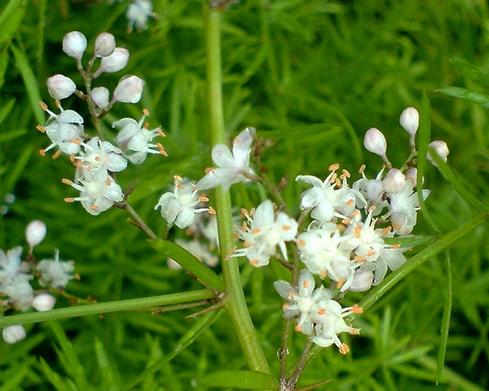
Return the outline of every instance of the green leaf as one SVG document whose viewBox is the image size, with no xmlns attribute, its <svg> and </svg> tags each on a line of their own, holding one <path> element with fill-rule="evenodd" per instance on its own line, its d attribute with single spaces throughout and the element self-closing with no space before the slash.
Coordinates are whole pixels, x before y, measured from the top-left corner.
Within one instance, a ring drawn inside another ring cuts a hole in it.
<svg viewBox="0 0 489 391">
<path fill-rule="evenodd" d="M 449 96 L 474 102 L 480 104 L 485 108 L 489 108 L 489 96 L 481 94 L 468 90 L 464 88 L 456 87 L 449 87 L 441 89 L 435 91 L 440 92 Z"/>
<path fill-rule="evenodd" d="M 18 158 L 13 168 L 9 170 L 10 174 L 6 180 L 5 185 L 6 192 L 12 192 L 16 184 L 23 172 L 32 154 L 34 147 L 33 145 L 28 145 L 23 151 L 21 155 Z"/>
<path fill-rule="evenodd" d="M 446 257 L 446 282 L 444 296 L 444 301 L 443 314 L 440 333 L 441 337 L 440 345 L 439 345 L 435 378 L 437 383 L 441 380 L 442 373 L 444 366 L 447 346 L 449 333 L 450 323 L 452 308 L 452 298 L 453 294 L 452 289 L 452 282 L 453 278 L 452 274 L 451 261 L 449 252 L 447 250 Z"/>
<path fill-rule="evenodd" d="M 65 391 L 71 389 L 69 388 L 73 389 L 73 387 L 74 386 L 70 387 L 68 385 L 59 374 L 52 369 L 50 367 L 45 361 L 41 356 L 41 358 L 40 365 L 41 369 L 48 380 L 54 388 L 58 391 Z"/>
<path fill-rule="evenodd" d="M 209 387 L 213 387 L 226 388 L 230 387 L 234 389 L 277 389 L 279 385 L 278 380 L 272 376 L 264 373 L 253 371 L 217 371 L 206 376 L 200 381 L 205 385 Z"/>
<path fill-rule="evenodd" d="M 17 30 L 23 18 L 27 2 L 27 0 L 10 0 L 0 16 L 0 45 L 10 40 Z"/>
<path fill-rule="evenodd" d="M 154 240 L 150 242 L 153 248 L 161 254 L 172 259 L 185 269 L 195 275 L 201 283 L 211 289 L 221 291 L 225 291 L 225 286 L 222 280 L 207 266 L 201 262 L 191 253 L 182 247 L 172 242 L 164 240 Z"/>
</svg>

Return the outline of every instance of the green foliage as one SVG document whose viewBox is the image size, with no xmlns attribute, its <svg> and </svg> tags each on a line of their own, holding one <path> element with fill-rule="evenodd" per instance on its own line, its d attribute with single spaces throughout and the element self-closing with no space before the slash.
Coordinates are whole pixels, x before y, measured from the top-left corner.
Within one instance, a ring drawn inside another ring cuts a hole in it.
<svg viewBox="0 0 489 391">
<path fill-rule="evenodd" d="M 350 339 L 351 355 L 343 357 L 333 349 L 319 350 L 302 376 L 299 387 L 330 380 L 318 389 L 353 390 L 432 390 L 437 377 L 442 389 L 481 390 L 489 388 L 488 362 L 489 248 L 486 220 L 489 202 L 488 79 L 489 9 L 485 2 L 446 0 L 441 8 L 438 2 L 411 1 L 242 0 L 224 13 L 222 43 L 225 129 L 233 135 L 246 126 L 255 126 L 264 146 L 261 157 L 271 181 L 287 180 L 283 195 L 292 212 L 297 213 L 301 189 L 293 182 L 296 174 L 326 175 L 329 164 L 338 162 L 353 173 L 365 161 L 369 177 L 380 169 L 381 162 L 361 149 L 364 130 L 377 126 L 389 139 L 388 156 L 395 165 L 403 162 L 409 151 L 408 138 L 397 122 L 403 107 L 413 105 L 422 111 L 418 147 L 427 153 L 429 140 L 444 139 L 451 150 L 447 163 L 439 161 L 437 170 L 421 156 L 419 167 L 431 192 L 412 241 L 400 245 L 415 247 L 406 254 L 411 260 L 373 293 L 349 295 L 353 303 L 363 300 L 373 305 L 353 322 L 363 333 Z M 0 218 L 0 249 L 22 244 L 25 224 L 38 217 L 48 224 L 48 237 L 37 249 L 41 257 L 52 256 L 52 248 L 60 248 L 62 259 L 75 259 L 81 280 L 68 284 L 68 291 L 80 297 L 94 296 L 100 303 L 194 291 L 203 287 L 184 273 L 166 267 L 167 248 L 154 249 L 141 232 L 128 223 L 122 211 L 115 209 L 93 218 L 78 205 L 61 201 L 75 193 L 59 181 L 72 176 L 73 166 L 66 160 L 39 156 L 34 152 L 48 144 L 46 137 L 35 131 L 35 125 L 46 121 L 37 103 L 43 98 L 53 108 L 43 81 L 51 74 L 62 73 L 81 83 L 73 61 L 61 52 L 61 39 L 67 31 L 80 30 L 92 44 L 98 32 L 111 31 L 119 44 L 132 52 L 126 73 L 137 74 L 147 82 L 141 106 L 118 104 L 103 123 L 103 135 L 112 138 L 111 121 L 127 116 L 140 118 L 142 106 L 150 109 L 150 128 L 162 123 L 168 136 L 164 142 L 170 158 L 153 157 L 117 176 L 124 188 L 133 188 L 129 200 L 161 237 L 167 228 L 153 208 L 176 174 L 198 179 L 210 162 L 210 133 L 208 128 L 202 7 L 204 1 L 154 0 L 157 17 L 150 20 L 148 31 L 128 33 L 124 13 L 128 2 L 9 0 L 0 4 L 0 207 L 9 192 L 17 199 Z M 249 371 L 227 315 L 215 312 L 188 319 L 194 308 L 152 316 L 146 306 L 138 312 L 133 305 L 130 311 L 25 326 L 29 337 L 15 345 L 0 344 L 0 390 L 178 390 L 276 386 L 270 377 Z M 264 270 L 241 264 L 241 275 L 252 317 L 274 374 L 278 374 L 277 350 L 282 326 L 281 301 L 270 285 L 285 274 L 276 263 Z M 252 208 L 265 196 L 256 184 L 233 186 L 232 197 L 239 207 Z M 290 346 L 291 364 L 299 357 L 306 340 L 296 333 Z M 123 71 L 95 82 L 113 89 Z M 221 284 L 219 267 L 206 277 L 210 285 Z M 74 97 L 63 102 L 63 108 L 83 109 Z M 171 230 L 168 239 L 185 238 L 185 233 Z M 69 307 L 69 303 L 60 297 L 57 307 Z M 434 233 L 427 216 L 434 222 L 439 232 Z"/>
</svg>

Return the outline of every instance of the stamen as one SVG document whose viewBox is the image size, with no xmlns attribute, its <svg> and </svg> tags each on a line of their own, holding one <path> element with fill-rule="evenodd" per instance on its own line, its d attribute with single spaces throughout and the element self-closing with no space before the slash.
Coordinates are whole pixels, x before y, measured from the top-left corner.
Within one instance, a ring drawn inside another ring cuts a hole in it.
<svg viewBox="0 0 489 391">
<path fill-rule="evenodd" d="M 208 212 L 210 216 L 211 215 L 216 215 L 216 212 L 214 208 L 210 207 L 209 208 Z"/>
<path fill-rule="evenodd" d="M 346 280 L 345 278 L 340 278 L 337 282 L 336 287 L 339 289 L 345 284 Z"/>
<path fill-rule="evenodd" d="M 61 180 L 63 184 L 68 185 L 73 185 L 73 181 L 69 180 L 71 179 L 64 178 Z"/>
<path fill-rule="evenodd" d="M 204 203 L 209 201 L 209 198 L 203 195 L 199 195 L 198 199 L 199 199 L 200 202 Z"/>
<path fill-rule="evenodd" d="M 46 132 L 46 128 L 43 126 L 39 124 L 36 127 L 37 130 L 42 133 Z"/>
<path fill-rule="evenodd" d="M 363 308 L 357 304 L 356 304 L 351 307 L 351 312 L 355 314 L 359 314 L 363 313 Z"/>
<path fill-rule="evenodd" d="M 63 153 L 59 150 L 58 150 L 52 155 L 52 159 L 55 160 L 59 158 L 62 154 Z"/>
<path fill-rule="evenodd" d="M 209 167 L 205 169 L 205 173 L 208 174 L 214 171 L 216 169 L 212 167 Z"/>
<path fill-rule="evenodd" d="M 143 114 L 146 116 L 150 116 L 150 111 L 148 109 L 144 108 L 143 110 Z"/>
<path fill-rule="evenodd" d="M 321 308 L 317 311 L 318 315 L 324 315 L 326 314 L 326 310 L 325 308 Z"/>
<path fill-rule="evenodd" d="M 76 201 L 75 198 L 69 197 L 65 198 L 64 197 L 64 202 L 71 203 L 72 203 Z"/>
<path fill-rule="evenodd" d="M 46 150 L 45 149 L 41 149 L 40 148 L 39 153 L 41 156 L 45 156 L 46 152 Z"/>
<path fill-rule="evenodd" d="M 46 103 L 42 101 L 39 102 L 39 107 L 44 111 L 48 111 L 48 107 Z"/>
<path fill-rule="evenodd" d="M 328 168 L 328 171 L 333 172 L 339 169 L 340 168 L 340 164 L 336 163 L 333 163 L 335 164 L 331 164 Z"/>
<path fill-rule="evenodd" d="M 350 351 L 350 349 L 348 345 L 344 343 L 342 343 L 339 347 L 339 352 L 344 355 L 348 354 Z"/>
</svg>

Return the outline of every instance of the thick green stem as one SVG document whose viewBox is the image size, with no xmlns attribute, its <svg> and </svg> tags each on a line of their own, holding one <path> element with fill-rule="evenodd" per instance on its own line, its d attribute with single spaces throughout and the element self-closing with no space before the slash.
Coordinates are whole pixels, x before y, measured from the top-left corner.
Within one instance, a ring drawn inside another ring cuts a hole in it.
<svg viewBox="0 0 489 391">
<path fill-rule="evenodd" d="M 214 292 L 205 288 L 204 290 L 197 290 L 180 293 L 169 294 L 151 297 L 130 299 L 83 305 L 71 307 L 56 309 L 44 312 L 36 312 L 0 317 L 0 328 L 17 324 L 25 324 L 64 319 L 92 315 L 125 311 L 143 310 L 168 305 L 174 305 L 215 298 Z"/>
<path fill-rule="evenodd" d="M 234 248 L 230 193 L 221 186 L 214 193 L 216 205 L 221 259 L 227 294 L 225 305 L 227 311 L 231 319 L 246 358 L 250 369 L 266 373 L 271 373 L 266 359 L 250 317 L 241 285 L 239 267 L 236 258 L 228 258 Z M 220 143 L 226 143 L 222 99 L 221 72 L 220 25 L 221 13 L 216 9 L 206 8 L 206 40 L 207 62 L 208 95 L 209 105 L 209 125 L 213 145 Z"/>
</svg>

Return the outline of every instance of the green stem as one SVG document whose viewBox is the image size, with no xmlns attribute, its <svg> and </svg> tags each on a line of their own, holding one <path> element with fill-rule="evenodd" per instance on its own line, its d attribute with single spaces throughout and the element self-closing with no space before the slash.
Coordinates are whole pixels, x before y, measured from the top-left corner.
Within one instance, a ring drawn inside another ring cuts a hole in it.
<svg viewBox="0 0 489 391">
<path fill-rule="evenodd" d="M 0 328 L 12 325 L 35 323 L 39 322 L 65 319 L 69 318 L 108 313 L 139 310 L 168 305 L 173 305 L 215 298 L 214 292 L 207 289 L 169 294 L 151 297 L 130 299 L 83 305 L 71 307 L 56 309 L 44 312 L 36 312 L 0 317 Z"/>
<path fill-rule="evenodd" d="M 248 310 L 241 285 L 239 267 L 236 258 L 228 258 L 234 248 L 230 192 L 219 186 L 214 193 L 215 197 L 221 258 L 227 293 L 225 307 L 233 323 L 236 332 L 250 369 L 270 374 L 269 366 L 259 341 Z M 206 8 L 206 40 L 207 62 L 208 95 L 209 105 L 209 125 L 211 132 L 212 144 L 226 143 L 222 98 L 220 35 L 220 25 L 221 13 L 216 9 Z"/>
</svg>

